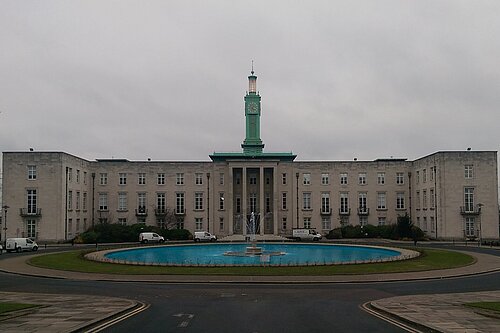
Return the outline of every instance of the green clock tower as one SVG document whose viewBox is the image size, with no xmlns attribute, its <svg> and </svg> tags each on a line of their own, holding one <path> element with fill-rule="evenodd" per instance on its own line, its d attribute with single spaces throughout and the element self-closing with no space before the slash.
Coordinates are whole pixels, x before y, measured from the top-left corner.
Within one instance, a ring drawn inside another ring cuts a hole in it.
<svg viewBox="0 0 500 333">
<path fill-rule="evenodd" d="M 253 155 L 261 154 L 264 146 L 260 137 L 260 127 L 261 105 L 261 98 L 256 89 L 256 77 L 252 68 L 251 74 L 248 78 L 249 82 L 249 90 L 244 98 L 245 102 L 246 132 L 246 136 L 244 141 L 241 146 L 244 154 Z"/>
</svg>

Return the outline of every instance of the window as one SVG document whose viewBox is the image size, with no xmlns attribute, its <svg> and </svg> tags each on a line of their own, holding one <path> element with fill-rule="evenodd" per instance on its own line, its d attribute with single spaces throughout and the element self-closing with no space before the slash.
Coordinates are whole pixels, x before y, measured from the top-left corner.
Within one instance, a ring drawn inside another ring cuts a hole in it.
<svg viewBox="0 0 500 333">
<path fill-rule="evenodd" d="M 328 215 L 328 217 L 322 217 L 322 230 L 331 230 L 331 219 Z"/>
<path fill-rule="evenodd" d="M 432 181 L 434 180 L 434 176 L 436 168 L 437 167 L 431 167 L 430 170 L 430 180 Z"/>
<path fill-rule="evenodd" d="M 416 209 L 420 209 L 421 207 L 420 192 L 421 191 L 416 191 Z"/>
<path fill-rule="evenodd" d="M 285 230 L 287 229 L 287 217 L 283 217 L 282 220 L 282 229 Z"/>
<path fill-rule="evenodd" d="M 28 219 L 26 223 L 27 231 L 27 237 L 32 238 L 36 238 L 36 220 L 34 220 Z"/>
<path fill-rule="evenodd" d="M 224 219 L 223 217 L 219 217 L 219 230 L 222 231 L 224 230 Z"/>
<path fill-rule="evenodd" d="M 160 213 L 165 213 L 166 211 L 166 194 L 164 193 L 157 193 L 157 211 Z"/>
<path fill-rule="evenodd" d="M 224 185 L 224 173 L 220 173 L 219 176 L 219 185 Z"/>
<path fill-rule="evenodd" d="M 221 192 L 219 194 L 219 210 L 224 210 L 225 208 L 225 201 L 224 194 L 225 193 Z"/>
<path fill-rule="evenodd" d="M 396 202 L 396 209 L 405 209 L 405 194 L 403 192 L 399 192 L 397 193 Z"/>
<path fill-rule="evenodd" d="M 367 211 L 367 193 L 363 192 L 362 192 L 358 194 L 358 204 L 359 204 L 358 208 L 360 213 L 366 213 Z"/>
<path fill-rule="evenodd" d="M 36 166 L 32 165 L 28 165 L 28 180 L 36 180 L 37 175 L 36 170 Z"/>
<path fill-rule="evenodd" d="M 465 232 L 467 237 L 474 237 L 476 236 L 475 227 L 475 218 L 473 217 L 466 217 L 465 222 Z"/>
<path fill-rule="evenodd" d="M 158 173 L 157 176 L 157 185 L 165 185 L 165 173 Z"/>
<path fill-rule="evenodd" d="M 400 172 L 396 173 L 396 184 L 399 185 L 403 185 L 404 183 L 404 174 L 405 173 Z"/>
<path fill-rule="evenodd" d="M 386 217 L 378 217 L 378 225 L 381 226 L 386 225 Z"/>
<path fill-rule="evenodd" d="M 304 173 L 303 176 L 303 185 L 310 185 L 311 183 L 311 174 L 309 173 Z"/>
<path fill-rule="evenodd" d="M 359 222 L 360 226 L 366 226 L 368 224 L 368 220 L 367 216 L 359 216 Z"/>
<path fill-rule="evenodd" d="M 199 231 L 203 230 L 203 218 L 195 218 L 195 230 Z"/>
<path fill-rule="evenodd" d="M 72 191 L 68 191 L 68 195 L 67 204 L 68 210 L 72 210 L 73 208 L 73 193 Z"/>
<path fill-rule="evenodd" d="M 341 173 L 340 176 L 340 185 L 347 185 L 348 183 L 348 174 L 346 173 Z"/>
<path fill-rule="evenodd" d="M 80 209 L 81 194 L 78 190 L 76 193 L 76 210 L 79 211 Z"/>
<path fill-rule="evenodd" d="M 387 209 L 386 206 L 386 193 L 384 192 L 378 192 L 377 195 L 377 209 L 383 210 Z"/>
<path fill-rule="evenodd" d="M 67 168 L 67 174 L 69 183 L 70 182 L 72 181 L 72 168 Z"/>
<path fill-rule="evenodd" d="M 87 229 L 87 218 L 84 218 L 83 221 L 83 230 L 86 231 Z"/>
<path fill-rule="evenodd" d="M 184 213 L 185 209 L 185 199 L 184 193 L 180 192 L 177 192 L 176 195 L 176 212 L 177 214 L 181 214 Z"/>
<path fill-rule="evenodd" d="M 241 198 L 240 196 L 236 196 L 235 199 L 235 209 L 237 214 L 240 214 L 241 212 Z"/>
<path fill-rule="evenodd" d="M 176 185 L 184 185 L 184 174 L 182 173 L 176 173 Z"/>
<path fill-rule="evenodd" d="M 321 196 L 321 212 L 324 213 L 330 213 L 330 194 L 328 193 L 322 193 Z"/>
<path fill-rule="evenodd" d="M 282 205 L 282 210 L 287 210 L 287 192 L 282 192 L 282 201 L 281 199 Z"/>
<path fill-rule="evenodd" d="M 126 185 L 127 181 L 127 174 L 125 173 L 119 173 L 119 185 Z"/>
<path fill-rule="evenodd" d="M 125 225 L 127 224 L 127 219 L 125 218 L 118 218 L 118 224 Z"/>
<path fill-rule="evenodd" d="M 139 173 L 138 176 L 138 184 L 141 185 L 145 185 L 146 183 L 146 174 L 144 173 Z"/>
<path fill-rule="evenodd" d="M 287 175 L 286 173 L 282 173 L 282 185 L 286 185 L 287 183 Z"/>
<path fill-rule="evenodd" d="M 427 170 L 425 169 L 423 169 L 422 172 L 423 183 L 426 183 L 427 179 Z"/>
<path fill-rule="evenodd" d="M 107 173 L 100 173 L 100 185 L 107 185 L 108 181 Z"/>
<path fill-rule="evenodd" d="M 250 193 L 249 198 L 249 206 L 250 212 L 257 212 L 257 194 L 255 193 Z"/>
<path fill-rule="evenodd" d="M 250 174 L 249 177 L 249 184 L 252 185 L 256 185 L 257 183 L 257 175 L 255 174 Z"/>
<path fill-rule="evenodd" d="M 127 209 L 127 193 L 123 192 L 119 192 L 121 193 L 118 193 L 118 210 L 121 211 L 126 211 Z"/>
<path fill-rule="evenodd" d="M 428 229 L 427 221 L 427 217 L 423 217 L 423 229 L 426 233 Z"/>
<path fill-rule="evenodd" d="M 359 173 L 358 176 L 358 184 L 361 185 L 366 185 L 367 181 L 366 180 L 366 173 Z"/>
<path fill-rule="evenodd" d="M 309 229 L 311 228 L 311 218 L 309 217 L 304 217 L 303 221 L 304 227 L 304 228 Z"/>
<path fill-rule="evenodd" d="M 84 171 L 83 174 L 83 183 L 86 184 L 87 184 L 87 172 Z"/>
<path fill-rule="evenodd" d="M 104 211 L 108 210 L 108 197 L 107 193 L 99 193 L 99 210 Z"/>
<path fill-rule="evenodd" d="M 380 185 L 384 185 L 385 183 L 385 174 L 386 173 L 381 172 L 377 173 L 377 184 Z"/>
<path fill-rule="evenodd" d="M 472 179 L 473 177 L 473 165 L 465 165 L 464 169 L 465 175 L 465 179 Z"/>
<path fill-rule="evenodd" d="M 303 193 L 303 210 L 311 210 L 311 193 Z"/>
<path fill-rule="evenodd" d="M 203 185 L 203 173 L 196 173 L 195 176 L 195 185 Z"/>
<path fill-rule="evenodd" d="M 76 170 L 76 182 L 79 183 L 80 183 L 80 170 Z"/>
<path fill-rule="evenodd" d="M 271 200 L 270 195 L 271 194 L 267 193 L 265 195 L 265 211 L 266 213 L 270 213 L 271 211 Z"/>
<path fill-rule="evenodd" d="M 82 202 L 82 207 L 83 211 L 86 211 L 87 209 L 87 204 L 88 196 L 86 192 L 83 193 Z"/>
<path fill-rule="evenodd" d="M 474 210 L 474 188 L 469 187 L 465 187 L 467 188 L 464 188 L 464 198 L 465 212 L 473 212 Z"/>
<path fill-rule="evenodd" d="M 197 210 L 203 210 L 203 193 L 201 192 L 196 192 L 195 194 L 195 198 L 194 209 Z"/>
<path fill-rule="evenodd" d="M 341 192 L 340 195 L 340 213 L 343 214 L 349 213 L 348 192 Z"/>
<path fill-rule="evenodd" d="M 423 190 L 422 193 L 422 206 L 424 210 L 427 209 L 427 190 Z"/>
<path fill-rule="evenodd" d="M 36 214 L 37 210 L 37 195 L 36 190 L 27 190 L 27 213 L 30 214 Z"/>
<path fill-rule="evenodd" d="M 430 189 L 430 194 L 429 192 L 430 198 L 430 208 L 434 208 L 435 206 L 435 200 L 434 193 L 434 189 Z"/>
<path fill-rule="evenodd" d="M 142 213 L 142 214 L 146 213 L 146 193 L 138 193 L 138 201 L 137 199 L 138 207 L 138 213 Z"/>
<path fill-rule="evenodd" d="M 420 171 L 417 171 L 416 174 L 416 183 L 419 184 L 420 182 Z"/>
<path fill-rule="evenodd" d="M 68 221 L 68 235 L 71 235 L 73 230 L 73 222 L 72 218 L 69 218 Z"/>
<path fill-rule="evenodd" d="M 324 185 L 329 185 L 329 174 L 327 173 L 323 173 L 321 176 L 321 184 Z"/>
</svg>

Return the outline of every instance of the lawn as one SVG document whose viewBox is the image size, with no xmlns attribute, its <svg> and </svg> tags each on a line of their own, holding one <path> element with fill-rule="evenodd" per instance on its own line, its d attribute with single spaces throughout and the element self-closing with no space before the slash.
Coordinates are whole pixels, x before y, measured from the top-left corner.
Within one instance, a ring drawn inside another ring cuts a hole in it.
<svg viewBox="0 0 500 333">
<path fill-rule="evenodd" d="M 0 314 L 2 314 L 13 311 L 21 310 L 34 307 L 37 307 L 38 305 L 31 304 L 15 303 L 8 303 L 0 302 Z"/>
<path fill-rule="evenodd" d="M 305 266 L 295 267 L 291 266 L 281 267 L 174 267 L 140 266 L 106 263 L 87 260 L 82 256 L 86 253 L 82 251 L 71 251 L 34 257 L 28 263 L 34 266 L 45 268 L 72 271 L 92 273 L 125 274 L 139 275 L 148 274 L 189 275 L 223 275 L 276 276 L 282 275 L 287 276 L 315 276 L 342 275 L 409 272 L 452 268 L 464 266 L 474 263 L 474 258 L 466 254 L 451 251 L 432 249 L 420 249 L 422 253 L 419 257 L 403 261 L 380 263 L 373 263 L 349 265 L 315 266 Z"/>
<path fill-rule="evenodd" d="M 492 311 L 496 312 L 500 314 L 500 302 L 476 302 L 474 303 L 466 303 L 465 305 L 469 307 L 483 309 Z"/>
</svg>

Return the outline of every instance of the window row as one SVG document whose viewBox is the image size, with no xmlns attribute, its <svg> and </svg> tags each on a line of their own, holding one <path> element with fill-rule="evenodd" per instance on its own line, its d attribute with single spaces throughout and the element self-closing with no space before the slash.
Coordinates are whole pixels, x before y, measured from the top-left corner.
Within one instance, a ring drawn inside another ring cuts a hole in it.
<svg viewBox="0 0 500 333">
<path fill-rule="evenodd" d="M 329 216 L 322 216 L 321 219 L 321 230 L 325 231 L 329 231 L 336 227 L 332 223 L 332 218 Z M 308 229 L 313 228 L 312 217 L 304 217 L 302 221 L 302 227 Z M 359 216 L 357 220 L 360 226 L 364 226 L 368 225 L 368 216 Z M 347 216 L 343 216 L 340 220 L 340 226 L 346 226 L 351 224 L 351 219 Z M 377 223 L 379 226 L 387 224 L 387 217 L 377 217 Z M 286 230 L 288 225 L 287 222 L 287 218 L 283 216 L 281 223 L 281 229 Z"/>
<path fill-rule="evenodd" d="M 349 195 L 347 192 L 340 192 L 339 211 L 340 214 L 350 214 Z M 326 214 L 331 213 L 331 199 L 329 193 L 321 193 L 321 213 Z M 357 209 L 359 214 L 368 213 L 367 198 L 367 193 L 358 193 L 358 202 Z M 377 192 L 377 210 L 387 210 L 387 192 Z M 312 210 L 312 193 L 304 192 L 302 195 L 302 210 Z M 395 205 L 396 209 L 401 210 L 406 209 L 405 202 L 405 192 L 398 192 L 396 195 L 396 200 Z M 281 208 L 284 210 L 288 209 L 287 192 L 282 192 Z"/>
<path fill-rule="evenodd" d="M 127 185 L 129 177 L 134 174 L 126 173 L 118 173 L 118 185 Z M 204 181 L 204 177 L 209 177 L 208 174 L 206 175 L 203 173 L 194 173 L 194 185 L 203 185 Z M 156 178 L 156 185 L 166 185 L 166 173 L 157 173 Z M 176 173 L 175 178 L 175 185 L 185 185 L 185 173 Z M 136 173 L 136 181 L 138 185 L 146 185 L 146 173 Z M 108 185 L 108 173 L 99 173 L 99 185 Z M 224 173 L 219 173 L 219 184 L 224 186 Z"/>
<path fill-rule="evenodd" d="M 360 172 L 357 176 L 357 185 L 368 185 L 368 177 L 366 172 Z M 338 180 L 340 185 L 349 185 L 349 173 L 340 173 Z M 376 182 L 378 185 L 382 185 L 386 184 L 386 172 L 378 172 L 377 175 Z M 397 185 L 403 185 L 405 182 L 405 177 L 403 172 L 397 172 L 394 180 Z M 302 184 L 307 186 L 312 184 L 311 173 L 302 173 Z M 320 180 L 321 185 L 330 185 L 330 173 L 322 173 Z M 286 186 L 286 173 L 282 173 L 282 184 Z"/>
</svg>

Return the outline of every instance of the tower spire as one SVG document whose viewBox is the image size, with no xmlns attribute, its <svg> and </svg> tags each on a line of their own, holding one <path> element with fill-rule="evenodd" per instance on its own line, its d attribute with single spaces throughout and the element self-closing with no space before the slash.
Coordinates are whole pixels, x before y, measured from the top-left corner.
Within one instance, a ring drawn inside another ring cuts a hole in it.
<svg viewBox="0 0 500 333">
<path fill-rule="evenodd" d="M 254 72 L 254 60 L 252 60 L 251 63 L 251 73 L 253 76 Z"/>
</svg>

